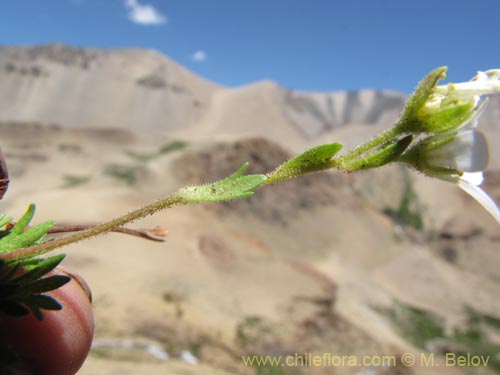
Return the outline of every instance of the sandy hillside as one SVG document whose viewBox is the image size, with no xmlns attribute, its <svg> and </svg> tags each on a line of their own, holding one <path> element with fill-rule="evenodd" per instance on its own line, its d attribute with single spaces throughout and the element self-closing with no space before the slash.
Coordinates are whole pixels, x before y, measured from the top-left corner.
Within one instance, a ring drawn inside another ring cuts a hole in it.
<svg viewBox="0 0 500 375">
<path fill-rule="evenodd" d="M 263 81 L 232 88 L 227 88 L 208 81 L 155 51 L 136 49 L 99 49 L 81 48 L 58 44 L 28 47 L 0 47 L 0 122 L 33 122 L 72 128 L 99 129 L 107 128 L 129 130 L 143 134 L 163 135 L 186 140 L 210 140 L 214 138 L 232 140 L 242 137 L 262 136 L 285 145 L 296 153 L 310 146 L 331 141 L 333 136 L 343 129 L 361 125 L 358 136 L 347 130 L 351 137 L 340 137 L 350 144 L 373 133 L 371 127 L 384 128 L 396 120 L 404 105 L 406 95 L 397 92 L 365 89 L 356 91 L 323 93 L 303 92 L 282 87 L 271 81 Z M 494 98 L 482 118 L 481 128 L 486 131 L 492 145 L 500 143 L 500 98 Z M 453 80 L 466 80 L 470 77 L 455 77 L 452 65 L 448 76 Z M 500 167 L 498 151 L 494 148 L 493 166 Z"/>
<path fill-rule="evenodd" d="M 0 48 L 0 106 L 3 120 L 16 121 L 31 121 L 75 127 L 100 127 L 128 129 L 140 132 L 156 133 L 188 126 L 199 118 L 205 110 L 210 96 L 219 86 L 196 76 L 171 60 L 155 51 L 138 49 L 104 50 L 75 48 L 63 45 L 49 45 L 29 48 L 7 47 Z"/>
<path fill-rule="evenodd" d="M 330 93 L 307 93 L 286 89 L 272 82 L 260 82 L 233 89 L 224 88 L 192 73 L 160 53 L 151 50 L 131 49 L 98 49 L 80 48 L 57 44 L 29 47 L 0 47 L 0 121 L 25 121 L 61 125 L 68 127 L 101 127 L 128 129 L 145 133 L 164 133 L 181 132 L 188 129 L 199 135 L 209 136 L 215 128 L 219 134 L 241 134 L 245 129 L 253 134 L 259 129 L 272 137 L 276 135 L 273 129 L 300 133 L 301 138 L 312 139 L 327 131 L 352 123 L 376 124 L 389 122 L 396 118 L 404 103 L 405 96 L 396 92 L 368 90 Z M 255 116 L 260 111 L 262 122 Z"/>
<path fill-rule="evenodd" d="M 499 282 L 495 265 L 500 263 L 498 227 L 478 205 L 453 186 L 415 176 L 395 167 L 354 176 L 326 172 L 264 189 L 250 199 L 226 204 L 174 208 L 133 224 L 137 227 L 164 226 L 170 233 L 166 242 L 158 244 L 113 233 L 69 248 L 65 266 L 83 275 L 92 287 L 97 326 L 94 349 L 80 373 L 92 375 L 125 373 L 178 374 L 261 374 L 242 364 L 241 354 L 337 353 L 360 356 L 369 353 L 397 354 L 408 351 L 432 350 L 437 353 L 476 345 L 459 339 L 453 332 L 481 329 L 481 346 L 494 349 L 497 334 L 492 322 L 500 321 Z M 248 160 L 254 172 L 265 172 L 291 155 L 287 147 L 259 138 L 222 142 L 193 142 L 185 144 L 171 138 L 139 136 L 123 131 L 75 130 L 16 124 L 0 126 L 0 137 L 11 175 L 9 193 L 1 203 L 1 210 L 17 218 L 31 201 L 38 204 L 37 220 L 56 219 L 58 223 L 96 222 L 111 218 L 182 186 L 225 176 Z M 401 197 L 411 195 L 411 212 L 422 219 L 423 227 L 399 224 L 388 213 L 399 210 Z M 489 190 L 499 199 L 498 172 L 491 172 Z M 331 374 L 331 369 L 299 368 L 301 374 Z M 171 360 L 164 361 L 151 354 L 152 347 L 169 353 Z M 187 350 L 199 363 L 189 364 L 181 358 Z M 357 374 L 360 368 L 342 368 L 337 373 Z M 426 368 L 406 371 L 428 374 Z M 471 319 L 472 315 L 482 319 L 480 324 Z M 426 337 L 420 331 L 432 328 Z M 337 137 L 349 136 L 344 129 Z"/>
</svg>

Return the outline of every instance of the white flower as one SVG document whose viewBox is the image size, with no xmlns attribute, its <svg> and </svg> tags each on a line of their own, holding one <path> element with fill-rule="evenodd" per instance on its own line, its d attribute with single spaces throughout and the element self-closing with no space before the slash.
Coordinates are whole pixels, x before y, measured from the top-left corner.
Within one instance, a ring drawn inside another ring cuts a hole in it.
<svg viewBox="0 0 500 375">
<path fill-rule="evenodd" d="M 427 167 L 439 171 L 444 169 L 442 168 L 458 171 L 458 173 L 468 172 L 471 173 L 481 172 L 487 168 L 489 157 L 488 144 L 486 138 L 482 132 L 472 129 L 466 127 L 461 129 L 458 133 L 446 134 L 429 138 L 423 160 Z"/>
<path fill-rule="evenodd" d="M 459 187 L 467 193 L 479 203 L 494 217 L 496 221 L 500 224 L 500 210 L 496 204 L 490 196 L 483 190 L 479 186 L 483 180 L 483 172 L 469 173 L 466 172 L 459 176 L 444 175 L 440 177 L 443 180 L 457 184 Z"/>
<path fill-rule="evenodd" d="M 483 172 L 469 173 L 466 172 L 455 181 L 460 188 L 466 192 L 485 208 L 494 218 L 500 225 L 500 211 L 498 207 L 491 197 L 483 190 L 478 186 L 482 183 L 483 177 Z"/>
<path fill-rule="evenodd" d="M 431 97 L 431 102 L 441 101 L 445 99 L 459 100 L 463 102 L 478 101 L 482 95 L 491 95 L 500 93 L 500 69 L 494 69 L 483 72 L 478 70 L 477 75 L 467 82 L 457 83 L 452 83 L 445 85 L 436 86 L 434 93 Z"/>
<path fill-rule="evenodd" d="M 425 174 L 456 184 L 476 200 L 500 223 L 500 210 L 496 204 L 480 187 L 483 180 L 483 172 L 487 167 L 489 156 L 487 138 L 476 129 L 479 117 L 486 105 L 489 95 L 500 94 L 500 70 L 489 70 L 485 72 L 479 72 L 471 81 L 460 83 L 436 86 L 434 92 L 424 106 L 427 114 L 437 113 L 441 110 L 467 104 L 471 107 L 463 117 L 459 117 L 447 131 L 441 132 L 432 132 L 403 155 L 401 159 Z"/>
<path fill-rule="evenodd" d="M 469 125 L 473 127 L 477 126 L 477 120 L 486 106 L 490 95 L 500 94 L 500 69 L 496 69 L 483 72 L 479 71 L 476 76 L 467 82 L 455 83 L 450 83 L 446 85 L 439 85 L 434 88 L 434 91 L 422 108 L 421 112 L 428 115 L 432 118 L 434 114 L 462 106 L 469 107 L 465 113 L 458 112 L 455 120 L 450 120 L 449 125 L 441 124 L 436 128 L 436 133 L 441 132 L 458 131 L 465 126 Z"/>
<path fill-rule="evenodd" d="M 489 157 L 487 140 L 483 134 L 477 130 L 478 120 L 488 101 L 488 96 L 500 94 L 500 70 L 491 70 L 480 72 L 468 82 L 436 85 L 438 80 L 444 78 L 445 66 L 432 71 L 421 83 L 414 94 L 416 99 L 410 101 L 400 126 L 401 134 L 410 133 L 416 138 L 416 142 L 408 147 L 404 153 L 398 157 L 399 161 L 406 163 L 428 176 L 438 178 L 455 184 L 470 195 L 477 201 L 500 223 L 500 210 L 493 200 L 480 188 L 483 178 L 483 172 L 487 166 Z M 427 98 L 422 106 L 419 101 L 420 97 Z M 411 106 L 419 105 L 417 109 Z"/>
<path fill-rule="evenodd" d="M 500 210 L 494 201 L 479 187 L 483 181 L 483 172 L 487 166 L 489 158 L 488 146 L 486 138 L 483 134 L 470 126 L 466 126 L 457 133 L 443 134 L 429 137 L 420 143 L 414 150 L 409 152 L 410 157 L 409 162 L 416 168 L 427 175 L 456 184 L 484 207 L 496 220 L 500 225 Z"/>
</svg>

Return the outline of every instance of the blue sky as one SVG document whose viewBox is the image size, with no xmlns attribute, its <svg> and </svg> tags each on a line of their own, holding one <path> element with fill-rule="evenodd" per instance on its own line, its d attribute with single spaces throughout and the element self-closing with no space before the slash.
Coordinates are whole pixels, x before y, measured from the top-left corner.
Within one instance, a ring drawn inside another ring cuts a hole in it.
<svg viewBox="0 0 500 375">
<path fill-rule="evenodd" d="M 465 80 L 474 75 L 476 70 L 500 67 L 500 0 L 492 0 L 286 0 L 3 0 L 0 6 L 0 44 L 9 45 L 61 42 L 84 47 L 140 47 L 156 49 L 205 78 L 231 87 L 271 78 L 287 88 L 310 91 L 350 90 L 364 88 L 389 88 L 409 93 L 421 77 L 436 66 L 449 65 L 448 77 L 454 81 Z"/>
</svg>

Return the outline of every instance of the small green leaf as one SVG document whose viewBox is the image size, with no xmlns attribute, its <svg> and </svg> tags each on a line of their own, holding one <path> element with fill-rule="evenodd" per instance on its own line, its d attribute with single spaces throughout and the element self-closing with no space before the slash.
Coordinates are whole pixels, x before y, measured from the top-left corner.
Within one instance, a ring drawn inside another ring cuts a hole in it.
<svg viewBox="0 0 500 375">
<path fill-rule="evenodd" d="M 333 143 L 318 146 L 310 149 L 299 155 L 285 162 L 272 172 L 268 174 L 268 181 L 265 183 L 272 183 L 281 181 L 302 175 L 307 173 L 324 169 L 326 163 L 330 161 L 333 156 L 341 150 L 343 146 L 339 143 Z"/>
<path fill-rule="evenodd" d="M 15 274 L 18 270 L 19 270 L 20 266 L 19 264 L 9 264 L 8 268 L 6 265 L 6 261 L 0 260 L 0 276 L 1 276 L 0 280 L 3 281 L 9 281 Z"/>
<path fill-rule="evenodd" d="M 58 310 L 63 308 L 52 296 L 41 294 L 57 289 L 71 280 L 69 276 L 59 275 L 45 276 L 50 272 L 62 261 L 66 255 L 62 254 L 45 259 L 41 258 L 35 258 L 36 255 L 27 255 L 18 259 L 8 260 L 0 259 L 0 312 L 13 316 L 24 316 L 31 311 L 39 320 L 43 319 L 42 310 Z M 48 231 L 55 224 L 50 221 L 35 226 L 26 230 L 35 213 L 35 206 L 31 204 L 21 219 L 9 230 L 0 231 L 0 253 L 6 253 L 38 244 L 44 239 Z M 0 219 L 0 227 L 7 225 L 11 220 L 1 214 Z"/>
<path fill-rule="evenodd" d="M 251 196 L 254 190 L 261 185 L 266 180 L 266 176 L 260 174 L 252 175 L 242 175 L 248 167 L 248 163 L 245 163 L 240 169 L 230 176 L 222 180 L 209 184 L 187 187 L 179 190 L 177 196 L 181 198 L 184 203 L 213 202 L 224 201 Z"/>
<path fill-rule="evenodd" d="M 346 165 L 345 169 L 350 172 L 375 168 L 385 165 L 397 159 L 407 148 L 413 140 L 413 135 L 409 135 L 401 139 L 393 142 L 388 145 L 366 156 L 355 160 Z"/>
<path fill-rule="evenodd" d="M 13 230 L 15 227 L 12 229 L 10 234 L 0 239 L 0 253 L 3 253 L 22 248 L 37 244 L 40 241 L 45 237 L 49 229 L 54 225 L 54 221 L 47 221 L 29 229 L 28 231 L 19 233 Z"/>
<path fill-rule="evenodd" d="M 60 264 L 64 258 L 66 254 L 62 254 L 54 256 L 48 258 L 42 259 L 35 265 L 32 265 L 28 268 L 32 268 L 29 271 L 11 280 L 16 283 L 21 284 L 30 283 L 38 279 L 52 270 Z"/>
<path fill-rule="evenodd" d="M 26 300 L 26 304 L 31 307 L 31 306 L 35 306 L 42 309 L 49 310 L 60 310 L 62 309 L 62 305 L 54 298 L 48 295 L 41 295 L 35 294 Z"/>
<path fill-rule="evenodd" d="M 51 291 L 57 289 L 62 286 L 71 281 L 71 277 L 63 275 L 56 275 L 44 278 L 32 282 L 29 287 L 31 293 L 41 293 Z"/>
<path fill-rule="evenodd" d="M 32 219 L 35 213 L 35 208 L 36 208 L 34 204 L 30 204 L 26 212 L 23 216 L 16 224 L 11 230 L 11 233 L 18 235 L 22 234 L 25 228 L 28 226 Z"/>
</svg>

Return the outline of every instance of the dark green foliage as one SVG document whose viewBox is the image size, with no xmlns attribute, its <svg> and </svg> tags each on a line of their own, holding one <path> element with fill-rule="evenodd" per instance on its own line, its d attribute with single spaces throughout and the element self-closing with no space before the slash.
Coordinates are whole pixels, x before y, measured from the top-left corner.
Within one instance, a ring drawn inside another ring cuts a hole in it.
<svg viewBox="0 0 500 375">
<path fill-rule="evenodd" d="M 443 323 L 442 319 L 433 314 L 421 309 L 409 305 L 397 304 L 395 309 L 380 309 L 381 312 L 388 316 L 402 334 L 402 336 L 414 345 L 425 350 L 428 341 L 438 338 L 446 337 L 443 328 Z"/>
<path fill-rule="evenodd" d="M 187 147 L 189 143 L 182 141 L 174 140 L 159 147 L 156 151 L 149 153 L 140 153 L 132 151 L 126 151 L 126 154 L 132 158 L 140 162 L 147 162 L 161 156 L 172 152 L 181 150 Z"/>
<path fill-rule="evenodd" d="M 490 334 L 492 330 L 497 330 L 500 334 L 500 319 L 494 316 L 482 314 L 470 308 L 466 309 L 467 322 L 456 328 L 452 334 L 446 334 L 444 331 L 444 322 L 443 318 L 422 309 L 417 308 L 413 306 L 398 303 L 393 309 L 377 309 L 389 318 L 396 328 L 409 342 L 423 350 L 429 350 L 429 343 L 436 339 L 443 339 L 446 343 L 446 352 L 438 352 L 438 354 L 454 353 L 458 355 L 465 355 L 489 357 L 488 368 L 500 374 L 500 359 L 497 354 L 500 353 L 500 344 L 489 340 Z"/>
<path fill-rule="evenodd" d="M 414 190 L 409 176 L 405 173 L 405 188 L 398 209 L 390 208 L 385 208 L 383 211 L 386 215 L 392 218 L 396 223 L 400 225 L 414 228 L 418 230 L 423 230 L 424 227 L 422 215 L 423 210 L 419 201 L 418 196 Z"/>
<path fill-rule="evenodd" d="M 141 170 L 141 167 L 137 165 L 130 165 L 112 164 L 108 164 L 104 169 L 104 173 L 122 182 L 127 185 L 131 186 L 136 185 L 139 179 L 139 174 Z"/>
<path fill-rule="evenodd" d="M 457 344 L 463 349 L 457 350 L 457 354 L 468 355 L 466 354 L 488 356 L 489 358 L 488 368 L 493 369 L 495 372 L 500 374 L 500 357 L 497 356 L 500 351 L 500 343 L 490 342 L 488 333 L 492 330 L 500 330 L 500 319 L 489 315 L 484 315 L 470 308 L 465 311 L 468 317 L 468 322 L 462 327 L 456 329 L 449 340 Z"/>
<path fill-rule="evenodd" d="M 65 188 L 71 188 L 79 186 L 87 183 L 90 181 L 90 177 L 88 176 L 67 175 L 66 175 L 64 177 L 63 175 L 64 182 L 62 187 Z"/>
<path fill-rule="evenodd" d="M 43 294 L 56 289 L 70 281 L 71 277 L 60 275 L 45 276 L 50 272 L 63 260 L 65 255 L 58 255 L 46 259 L 29 257 L 18 260 L 8 261 L 0 260 L 0 311 L 8 315 L 17 317 L 27 315 L 30 311 L 39 319 L 43 318 L 42 310 L 58 310 L 62 307 L 53 297 Z M 44 238 L 47 232 L 52 226 L 52 222 L 43 223 L 29 229 L 27 227 L 34 215 L 35 207 L 31 205 L 23 217 L 12 228 L 2 231 L 3 236 L 0 241 L 0 253 L 6 253 L 10 251 L 37 244 Z"/>
<path fill-rule="evenodd" d="M 5 261 L 0 261 L 0 311 L 13 316 L 23 316 L 27 314 L 31 311 L 38 319 L 42 319 L 43 315 L 40 310 L 60 310 L 62 307 L 54 298 L 43 293 L 57 289 L 71 280 L 69 276 L 57 275 L 41 278 L 55 268 L 63 259 L 65 255 L 60 255 L 41 260 L 37 265 L 31 265 L 28 267 L 23 267 L 19 263 L 7 265 Z M 28 272 L 25 270 L 31 268 Z"/>
<path fill-rule="evenodd" d="M 48 230 L 55 224 L 51 221 L 40 224 L 29 229 L 25 230 L 34 215 L 35 209 L 35 205 L 30 205 L 24 216 L 8 231 L 3 231 L 0 241 L 0 254 L 3 253 L 40 243 L 45 236 Z"/>
<path fill-rule="evenodd" d="M 248 316 L 241 322 L 237 325 L 236 329 L 236 333 L 235 340 L 238 346 L 242 348 L 247 348 L 256 344 L 262 341 L 272 333 L 270 327 L 263 319 L 258 316 Z"/>
<path fill-rule="evenodd" d="M 180 141 L 176 140 L 178 141 L 173 141 L 164 145 L 160 147 L 157 153 L 158 155 L 162 155 L 173 151 L 177 151 L 183 149 L 188 146 L 188 142 Z"/>
</svg>

